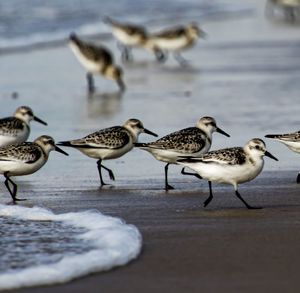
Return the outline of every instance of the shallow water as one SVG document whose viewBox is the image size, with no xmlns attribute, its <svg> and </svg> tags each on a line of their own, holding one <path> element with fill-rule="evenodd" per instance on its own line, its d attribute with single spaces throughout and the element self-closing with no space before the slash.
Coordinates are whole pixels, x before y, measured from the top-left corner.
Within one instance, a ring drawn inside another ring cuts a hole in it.
<svg viewBox="0 0 300 293">
<path fill-rule="evenodd" d="M 13 289 L 24 287 L 60 283 L 66 282 L 78 277 L 92 273 L 110 269 L 113 267 L 123 265 L 137 257 L 141 249 L 141 236 L 138 230 L 133 226 L 127 225 L 119 219 L 103 215 L 96 211 L 89 211 L 74 213 L 54 214 L 49 210 L 37 207 L 28 208 L 24 207 L 0 205 L 0 215 L 1 233 L 0 246 L 1 250 L 0 277 L 0 290 Z"/>
<path fill-rule="evenodd" d="M 149 1 L 129 0 L 113 1 L 83 0 L 75 0 L 65 1 L 55 0 L 46 2 L 42 0 L 29 0 L 25 2 L 21 0 L 0 1 L 0 53 L 6 52 L 24 46 L 34 46 L 38 44 L 45 44 L 55 42 L 60 42 L 68 37 L 71 31 L 75 31 L 81 35 L 96 35 L 107 36 L 110 31 L 109 27 L 102 22 L 103 18 L 108 15 L 124 21 L 128 21 L 155 26 L 173 22 L 175 18 L 177 22 L 185 22 L 189 20 L 199 20 L 203 21 L 217 15 L 251 13 L 253 9 L 248 5 L 227 3 L 223 1 L 191 0 L 184 1 L 178 0 L 165 0 L 161 6 L 161 1 L 153 0 Z"/>
<path fill-rule="evenodd" d="M 91 250 L 94 248 L 92 244 L 79 239 L 78 235 L 82 234 L 88 230 L 70 226 L 60 222 L 46 221 L 31 221 L 12 218 L 0 217 L 0 224 L 1 228 L 0 237 L 0 260 L 0 274 L 12 270 L 19 270 L 33 266 L 51 264 L 59 261 L 64 257 L 83 253 Z"/>
</svg>

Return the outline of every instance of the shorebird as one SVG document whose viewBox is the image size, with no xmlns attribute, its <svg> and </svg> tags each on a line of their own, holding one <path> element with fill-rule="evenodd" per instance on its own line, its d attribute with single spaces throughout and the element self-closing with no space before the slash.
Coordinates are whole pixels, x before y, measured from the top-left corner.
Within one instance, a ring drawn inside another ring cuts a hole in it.
<svg viewBox="0 0 300 293">
<path fill-rule="evenodd" d="M 274 139 L 284 144 L 291 150 L 297 153 L 300 153 L 300 131 L 296 132 L 287 134 L 269 134 L 265 136 L 265 137 Z M 298 184 L 299 182 L 300 184 L 300 172 L 299 172 L 296 180 Z"/>
<path fill-rule="evenodd" d="M 171 52 L 176 60 L 183 66 L 187 64 L 187 60 L 182 57 L 180 53 L 185 50 L 191 47 L 195 44 L 199 37 L 205 38 L 206 34 L 196 23 L 192 23 L 185 26 L 180 26 L 172 28 L 167 29 L 160 32 L 151 34 L 148 39 L 150 44 L 151 42 L 153 46 L 163 51 L 165 59 L 161 61 L 165 61 L 169 52 Z"/>
<path fill-rule="evenodd" d="M 212 182 L 230 184 L 234 187 L 236 196 L 243 202 L 248 209 L 253 209 L 258 208 L 249 205 L 241 196 L 238 190 L 238 184 L 250 181 L 257 177 L 263 169 L 264 163 L 263 156 L 267 156 L 277 161 L 279 160 L 266 150 L 265 142 L 258 138 L 254 138 L 247 143 L 244 147 L 236 147 L 218 150 L 209 152 L 197 158 L 191 157 L 186 157 L 178 158 L 177 162 L 182 165 L 195 171 L 204 179 L 208 180 L 210 194 L 204 203 L 204 208 L 210 203 L 213 198 L 212 189 Z"/>
<path fill-rule="evenodd" d="M 17 198 L 17 184 L 12 181 L 11 176 L 19 176 L 28 175 L 33 173 L 40 169 L 47 161 L 49 156 L 50 151 L 55 150 L 65 155 L 69 155 L 54 144 L 55 143 L 52 137 L 45 135 L 39 137 L 33 142 L 25 142 L 18 144 L 14 145 L 10 145 L 0 148 L 0 174 L 4 175 L 5 179 L 5 184 L 14 202 L 24 200 L 26 200 Z M 13 187 L 11 189 L 10 183 Z"/>
<path fill-rule="evenodd" d="M 80 62 L 87 71 L 87 75 L 88 89 L 89 93 L 93 93 L 95 90 L 93 76 L 93 74 L 101 75 L 108 79 L 114 80 L 118 85 L 121 91 L 125 91 L 125 85 L 123 81 L 123 73 L 122 68 L 114 64 L 114 59 L 110 51 L 104 47 L 85 42 L 77 37 L 75 33 L 71 33 L 69 40 L 69 44 L 71 49 Z"/>
<path fill-rule="evenodd" d="M 6 146 L 6 145 L 22 143 L 28 139 L 30 132 L 30 122 L 33 120 L 45 125 L 47 125 L 47 123 L 41 120 L 41 119 L 34 115 L 32 109 L 26 106 L 22 106 L 17 108 L 14 114 L 14 116 L 0 119 L 0 147 Z"/>
<path fill-rule="evenodd" d="M 177 164 L 178 156 L 187 155 L 195 157 L 207 152 L 210 149 L 212 141 L 212 133 L 216 131 L 224 135 L 230 137 L 227 133 L 217 127 L 215 119 L 211 117 L 202 117 L 197 123 L 195 127 L 191 127 L 180 130 L 167 135 L 153 142 L 147 143 L 135 143 L 135 146 L 147 151 L 153 155 L 158 160 L 167 163 L 165 166 L 165 190 L 167 191 L 175 188 L 168 184 L 168 168 L 170 164 Z M 181 174 L 190 175 L 196 175 L 192 173 L 188 173 L 183 170 Z"/>
<path fill-rule="evenodd" d="M 140 133 L 145 133 L 154 136 L 158 135 L 150 131 L 145 128 L 140 120 L 136 119 L 128 119 L 123 126 L 116 126 L 108 128 L 103 129 L 88 135 L 83 138 L 69 141 L 63 141 L 58 143 L 58 145 L 75 148 L 84 154 L 91 158 L 98 159 L 97 164 L 98 171 L 99 173 L 101 186 L 106 185 L 103 180 L 102 175 L 101 168 L 105 169 L 109 175 L 111 180 L 115 180 L 113 172 L 102 164 L 103 160 L 113 159 L 121 157 L 132 149 L 135 142 L 137 142 Z"/>
<path fill-rule="evenodd" d="M 293 23 L 300 15 L 300 0 L 267 0 L 265 8 L 265 15 L 268 17 L 273 17 L 276 11 L 277 10 L 282 11 L 286 20 Z"/>
<path fill-rule="evenodd" d="M 122 23 L 113 19 L 107 16 L 103 21 L 108 24 L 112 27 L 112 32 L 114 36 L 118 41 L 118 46 L 121 51 L 121 56 L 123 61 L 129 61 L 133 60 L 132 51 L 132 47 L 139 47 L 147 49 L 155 54 L 155 56 L 158 61 L 164 58 L 163 52 L 159 49 L 154 46 L 149 46 L 148 39 L 148 33 L 146 29 L 142 26 L 130 23 Z"/>
</svg>

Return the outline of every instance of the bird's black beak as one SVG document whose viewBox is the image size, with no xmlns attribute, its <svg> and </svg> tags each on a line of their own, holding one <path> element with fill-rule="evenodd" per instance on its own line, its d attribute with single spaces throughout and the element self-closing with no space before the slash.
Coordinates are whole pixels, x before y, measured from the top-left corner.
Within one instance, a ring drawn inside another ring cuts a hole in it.
<svg viewBox="0 0 300 293">
<path fill-rule="evenodd" d="M 265 156 L 266 156 L 270 158 L 276 160 L 274 161 L 278 161 L 278 159 L 272 155 L 272 154 L 267 151 L 265 152 Z"/>
<path fill-rule="evenodd" d="M 154 136 L 154 137 L 158 137 L 158 135 L 154 133 L 149 130 L 144 128 L 144 133 Z"/>
<path fill-rule="evenodd" d="M 55 151 L 56 151 L 65 155 L 68 156 L 68 153 L 67 153 L 60 148 L 56 145 L 55 146 Z"/>
<path fill-rule="evenodd" d="M 226 133 L 226 132 L 221 129 L 217 127 L 216 130 L 216 132 L 220 133 L 228 137 L 230 137 L 230 135 Z"/>
<path fill-rule="evenodd" d="M 47 123 L 45 122 L 39 118 L 35 116 L 33 116 L 33 120 L 38 122 L 42 124 L 47 126 Z"/>
<path fill-rule="evenodd" d="M 121 92 L 123 92 L 127 89 L 126 88 L 125 84 L 122 79 L 118 79 L 117 82 L 118 85 Z"/>
</svg>

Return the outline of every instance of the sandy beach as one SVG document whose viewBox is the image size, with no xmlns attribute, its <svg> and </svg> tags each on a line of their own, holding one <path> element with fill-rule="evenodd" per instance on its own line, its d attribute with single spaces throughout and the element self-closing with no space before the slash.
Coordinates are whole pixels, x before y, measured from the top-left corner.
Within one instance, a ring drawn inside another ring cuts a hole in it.
<svg viewBox="0 0 300 293">
<path fill-rule="evenodd" d="M 204 209 L 202 204 L 208 195 L 207 183 L 192 177 L 180 176 L 180 166 L 170 166 L 169 181 L 176 189 L 167 193 L 163 189 L 163 165 L 145 152 L 136 149 L 118 160 L 104 162 L 115 173 L 116 181 L 100 190 L 96 162 L 73 150 L 66 150 L 71 154 L 68 158 L 52 153 L 46 166 L 36 174 L 15 179 L 19 186 L 19 197 L 29 199 L 21 204 L 29 207 L 37 205 L 50 209 L 57 213 L 96 209 L 105 214 L 120 217 L 140 230 L 143 237 L 143 249 L 139 258 L 127 265 L 108 272 L 91 275 L 65 284 L 46 287 L 18 290 L 14 292 L 81 292 L 85 291 L 118 292 L 235 292 L 296 292 L 300 286 L 298 278 L 300 233 L 300 194 L 296 179 L 300 164 L 300 158 L 282 145 L 265 139 L 269 151 L 279 158 L 279 163 L 265 158 L 265 169 L 258 179 L 240 186 L 240 192 L 249 203 L 263 207 L 262 210 L 248 211 L 235 197 L 231 186 L 214 185 L 215 198 L 209 207 Z M 157 64 L 151 54 L 141 51 L 134 52 L 136 63 L 124 65 L 127 90 L 122 96 L 114 83 L 96 77 L 97 94 L 90 98 L 86 95 L 85 73 L 67 46 L 1 55 L 0 65 L 1 85 L 1 116 L 9 115 L 20 105 L 30 105 L 38 116 L 48 122 L 48 127 L 31 123 L 31 140 L 42 134 L 49 134 L 58 141 L 81 137 L 98 129 L 122 124 L 130 117 L 141 119 L 146 127 L 162 136 L 175 130 L 194 125 L 200 117 L 207 115 L 215 117 L 219 126 L 231 135 L 230 139 L 214 133 L 212 149 L 243 145 L 253 137 L 263 138 L 267 133 L 299 130 L 300 54 L 299 24 L 294 26 L 280 21 L 265 20 L 262 1 L 246 1 L 256 8 L 247 17 L 214 19 L 203 23 L 203 28 L 208 34 L 208 39 L 199 41 L 197 46 L 183 55 L 193 64 L 186 68 L 180 68 L 173 59 L 164 64 Z M 1 204 L 11 201 L 4 184 L 0 184 Z M 114 40 L 109 39 L 104 42 L 119 56 Z M 141 135 L 139 141 L 150 141 L 153 137 Z M 17 92 L 17 99 L 11 96 Z"/>
</svg>

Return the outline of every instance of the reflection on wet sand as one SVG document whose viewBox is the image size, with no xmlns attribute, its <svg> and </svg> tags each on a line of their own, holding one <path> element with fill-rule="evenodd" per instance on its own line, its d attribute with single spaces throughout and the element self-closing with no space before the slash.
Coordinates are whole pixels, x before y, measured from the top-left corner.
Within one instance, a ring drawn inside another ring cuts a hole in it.
<svg viewBox="0 0 300 293">
<path fill-rule="evenodd" d="M 96 93 L 98 92 L 88 94 L 87 104 L 87 116 L 91 118 L 96 117 L 103 116 L 108 117 L 114 115 L 120 111 L 121 97 L 122 99 L 123 94 L 120 90 L 115 92 L 103 93 Z"/>
</svg>

